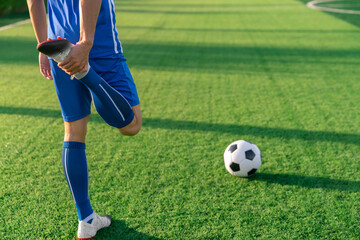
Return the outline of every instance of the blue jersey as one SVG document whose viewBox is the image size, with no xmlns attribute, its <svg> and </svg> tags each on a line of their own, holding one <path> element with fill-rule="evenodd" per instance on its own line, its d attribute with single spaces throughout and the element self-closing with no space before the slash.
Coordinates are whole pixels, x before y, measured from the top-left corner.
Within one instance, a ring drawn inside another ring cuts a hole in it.
<svg viewBox="0 0 360 240">
<path fill-rule="evenodd" d="M 114 0 L 103 0 L 101 6 L 100 12 L 97 21 L 93 47 L 90 52 L 90 58 L 123 58 L 122 47 L 118 37 L 118 32 L 115 23 L 116 23 L 114 7 Z M 48 14 L 49 18 L 48 35 L 49 38 L 53 39 L 59 36 L 68 40 L 74 44 L 79 41 L 80 35 L 79 1 L 80 0 L 48 0 Z"/>
</svg>

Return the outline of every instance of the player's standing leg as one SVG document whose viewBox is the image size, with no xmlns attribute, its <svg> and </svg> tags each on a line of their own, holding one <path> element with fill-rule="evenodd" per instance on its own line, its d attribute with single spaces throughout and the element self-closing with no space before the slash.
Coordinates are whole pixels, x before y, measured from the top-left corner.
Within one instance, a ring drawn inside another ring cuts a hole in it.
<svg viewBox="0 0 360 240">
<path fill-rule="evenodd" d="M 89 119 L 91 103 L 91 95 L 88 89 L 80 82 L 70 80 L 70 76 L 56 66 L 57 65 L 50 64 L 52 68 L 52 73 L 57 94 L 62 111 L 63 118 L 65 123 L 65 132 L 62 155 L 63 169 L 69 188 L 77 209 L 79 221 L 78 236 L 81 240 L 95 236 L 96 232 L 101 228 L 109 226 L 111 222 L 111 218 L 107 216 L 99 216 L 94 212 L 90 203 L 88 191 L 88 168 L 85 149 L 85 141 L 87 130 L 87 124 Z"/>
<path fill-rule="evenodd" d="M 63 145 L 63 152 L 62 156 L 63 168 L 66 179 L 77 209 L 79 221 L 78 234 L 78 239 L 88 239 L 94 237 L 100 228 L 107 227 L 111 224 L 111 217 L 107 215 L 100 216 L 93 211 L 90 203 L 88 191 L 88 169 L 85 148 L 85 140 L 87 128 L 87 123 L 90 117 L 88 116 L 79 120 L 70 122 L 65 122 L 65 135 Z"/>
</svg>

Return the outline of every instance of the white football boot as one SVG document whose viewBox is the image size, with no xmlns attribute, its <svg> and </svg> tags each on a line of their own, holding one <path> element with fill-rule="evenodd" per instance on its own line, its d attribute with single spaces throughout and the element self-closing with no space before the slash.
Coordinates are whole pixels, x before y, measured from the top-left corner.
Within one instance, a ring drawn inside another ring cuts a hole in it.
<svg viewBox="0 0 360 240">
<path fill-rule="evenodd" d="M 64 61 L 71 51 L 71 50 L 74 45 L 67 40 L 60 37 L 56 38 L 58 39 L 50 39 L 39 44 L 38 43 L 37 50 L 40 52 L 49 57 L 55 61 L 59 63 L 63 61 Z M 80 79 L 84 77 L 87 73 L 88 72 L 78 72 L 73 75 L 72 78 L 74 77 L 78 79 Z M 87 70 L 89 70 L 90 66 L 88 64 Z"/>
<path fill-rule="evenodd" d="M 92 221 L 91 224 L 87 223 L 86 219 L 82 220 L 84 221 L 79 221 L 78 230 L 78 239 L 83 240 L 91 239 L 94 238 L 98 230 L 110 226 L 112 221 L 111 217 L 108 215 L 103 215 L 99 216 L 98 214 L 94 212 L 94 216 Z"/>
</svg>

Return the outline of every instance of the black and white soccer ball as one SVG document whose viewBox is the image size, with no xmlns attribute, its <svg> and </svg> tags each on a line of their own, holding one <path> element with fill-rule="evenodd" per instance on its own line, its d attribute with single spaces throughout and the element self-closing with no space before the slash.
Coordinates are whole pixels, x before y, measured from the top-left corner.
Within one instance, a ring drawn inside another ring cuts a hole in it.
<svg viewBox="0 0 360 240">
<path fill-rule="evenodd" d="M 242 140 L 240 140 L 232 143 L 227 147 L 224 153 L 224 160 L 225 166 L 228 172 L 238 177 L 249 177 L 255 174 L 256 171 L 260 168 L 261 164 L 261 154 L 259 148 L 254 144 L 250 142 Z"/>
</svg>

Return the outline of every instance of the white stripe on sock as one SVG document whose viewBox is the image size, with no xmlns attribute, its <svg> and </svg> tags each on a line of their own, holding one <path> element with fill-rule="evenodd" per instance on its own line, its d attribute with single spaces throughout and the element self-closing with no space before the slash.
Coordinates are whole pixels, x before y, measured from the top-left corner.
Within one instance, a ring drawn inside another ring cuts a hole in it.
<svg viewBox="0 0 360 240">
<path fill-rule="evenodd" d="M 65 156 L 65 160 L 64 158 L 65 166 L 65 171 L 66 177 L 68 181 L 71 193 L 73 198 L 76 204 L 76 201 L 73 193 L 73 191 L 70 180 L 68 175 L 67 166 L 67 150 L 69 149 L 65 148 L 65 154 L 64 152 Z"/>
<path fill-rule="evenodd" d="M 109 98 L 117 110 L 121 117 L 122 117 L 123 121 L 125 121 L 125 119 L 123 115 L 116 105 L 112 98 L 111 97 L 106 91 L 103 87 L 103 85 L 102 87 L 100 83 L 99 85 Z"/>
</svg>

